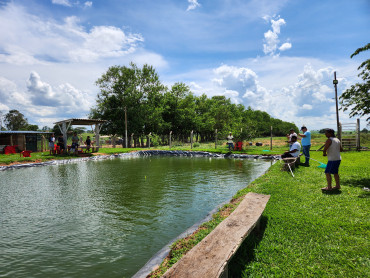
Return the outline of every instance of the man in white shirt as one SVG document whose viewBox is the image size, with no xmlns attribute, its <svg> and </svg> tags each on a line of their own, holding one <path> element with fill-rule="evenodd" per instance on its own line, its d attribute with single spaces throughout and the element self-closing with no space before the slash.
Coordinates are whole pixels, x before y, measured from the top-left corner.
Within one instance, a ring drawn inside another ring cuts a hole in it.
<svg viewBox="0 0 370 278">
<path fill-rule="evenodd" d="M 234 147 L 233 144 L 233 137 L 231 132 L 230 132 L 228 137 L 227 135 L 227 142 L 229 150 L 230 151 L 231 149 L 232 151 Z"/>
<path fill-rule="evenodd" d="M 298 142 L 297 141 L 297 136 L 295 136 L 293 135 L 291 139 L 292 141 L 292 145 L 290 146 L 290 150 L 286 152 L 282 155 L 281 156 L 282 158 L 293 157 L 298 157 L 300 153 L 301 147 L 300 143 Z"/>
</svg>

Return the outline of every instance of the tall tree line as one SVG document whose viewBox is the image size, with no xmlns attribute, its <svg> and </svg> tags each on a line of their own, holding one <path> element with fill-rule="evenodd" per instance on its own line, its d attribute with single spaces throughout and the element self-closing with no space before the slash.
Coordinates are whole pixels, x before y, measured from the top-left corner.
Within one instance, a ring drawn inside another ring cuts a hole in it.
<svg viewBox="0 0 370 278">
<path fill-rule="evenodd" d="M 273 126 L 273 132 L 275 136 L 284 136 L 292 128 L 299 131 L 295 124 L 272 118 L 268 113 L 258 110 L 254 110 L 250 107 L 246 108 L 240 104 L 234 104 L 224 96 L 218 96 L 208 97 L 204 94 L 196 97 L 184 83 L 176 83 L 168 88 L 161 83 L 158 75 L 152 66 L 144 65 L 141 69 L 132 63 L 128 66 L 112 66 L 96 81 L 96 85 L 100 88 L 95 107 L 91 109 L 90 118 L 99 118 L 109 121 L 103 126 L 102 133 L 109 134 L 125 135 L 125 111 L 126 109 L 128 134 L 145 135 L 151 132 L 160 135 L 168 135 L 171 130 L 175 139 L 186 140 L 192 130 L 197 135 L 200 142 L 209 141 L 214 139 L 216 128 L 221 139 L 228 133 L 232 131 L 235 136 L 245 140 L 251 137 L 270 135 L 270 127 Z"/>
</svg>

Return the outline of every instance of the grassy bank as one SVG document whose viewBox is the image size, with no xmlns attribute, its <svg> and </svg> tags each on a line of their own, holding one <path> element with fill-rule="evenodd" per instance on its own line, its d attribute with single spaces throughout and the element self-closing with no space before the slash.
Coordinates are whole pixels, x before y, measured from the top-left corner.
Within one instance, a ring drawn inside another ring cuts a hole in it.
<svg viewBox="0 0 370 278">
<path fill-rule="evenodd" d="M 229 268 L 231 277 L 370 277 L 369 238 L 370 233 L 369 192 L 362 189 L 370 186 L 370 169 L 369 162 L 370 154 L 366 152 L 347 152 L 342 154 L 343 161 L 340 170 L 342 181 L 342 191 L 330 194 L 323 194 L 320 189 L 326 185 L 324 169 L 315 167 L 320 164 L 313 162 L 311 167 L 300 167 L 296 169 L 294 178 L 287 172 L 281 172 L 279 161 L 263 176 L 259 178 L 248 187 L 238 192 L 231 203 L 225 206 L 215 215 L 213 220 L 202 225 L 198 232 L 187 238 L 180 240 L 174 244 L 170 254 L 157 272 L 153 273 L 151 277 L 158 277 L 188 250 L 203 238 L 235 208 L 241 196 L 250 191 L 272 195 L 262 218 L 262 230 L 260 234 L 253 234 L 248 237 L 235 256 Z M 320 152 L 312 152 L 313 158 L 326 163 L 326 158 L 322 157 Z"/>
</svg>

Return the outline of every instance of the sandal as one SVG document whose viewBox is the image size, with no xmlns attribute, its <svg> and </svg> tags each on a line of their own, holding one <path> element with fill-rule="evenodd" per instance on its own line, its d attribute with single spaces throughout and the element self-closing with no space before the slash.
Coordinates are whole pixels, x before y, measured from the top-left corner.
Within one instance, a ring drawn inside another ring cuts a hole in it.
<svg viewBox="0 0 370 278">
<path fill-rule="evenodd" d="M 331 188 L 325 187 L 320 189 L 323 191 L 329 191 L 333 190 L 332 186 Z"/>
</svg>

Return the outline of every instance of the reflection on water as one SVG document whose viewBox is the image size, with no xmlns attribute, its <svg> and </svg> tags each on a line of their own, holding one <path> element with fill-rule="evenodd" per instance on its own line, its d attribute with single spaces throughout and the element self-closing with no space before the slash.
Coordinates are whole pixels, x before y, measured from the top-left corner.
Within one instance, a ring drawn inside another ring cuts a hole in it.
<svg viewBox="0 0 370 278">
<path fill-rule="evenodd" d="M 145 158 L 138 157 L 42 167 L 0 172 L 0 277 L 130 277 L 142 267 L 151 256 L 171 240 L 196 222 L 202 219 L 219 204 L 229 200 L 234 194 L 264 172 L 270 166 L 270 162 L 262 161 L 223 159 L 166 157 L 155 157 Z"/>
</svg>

